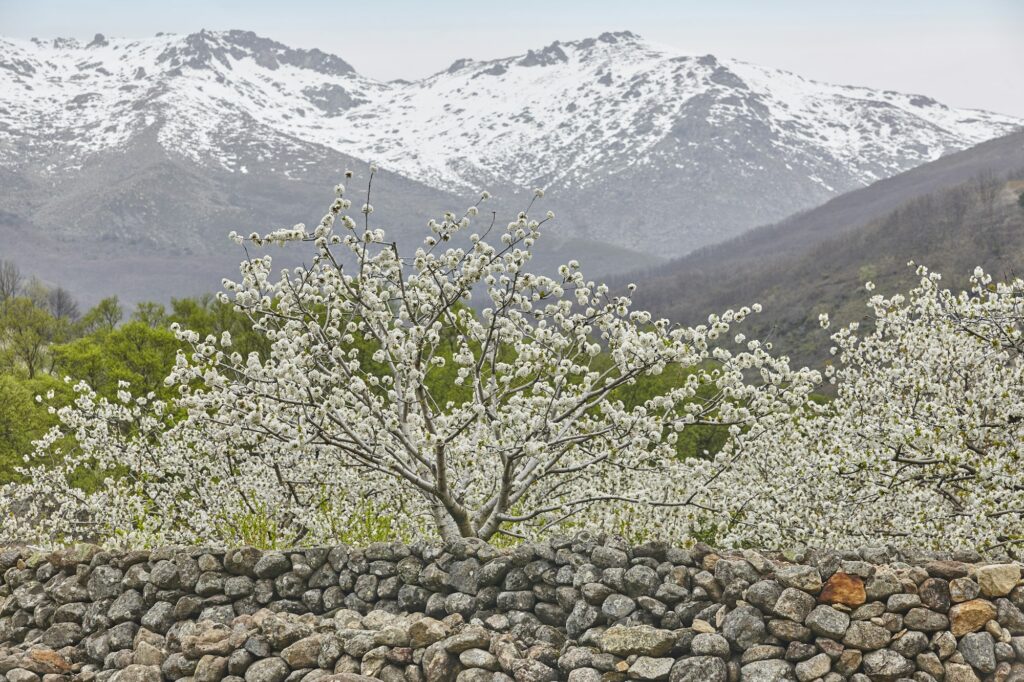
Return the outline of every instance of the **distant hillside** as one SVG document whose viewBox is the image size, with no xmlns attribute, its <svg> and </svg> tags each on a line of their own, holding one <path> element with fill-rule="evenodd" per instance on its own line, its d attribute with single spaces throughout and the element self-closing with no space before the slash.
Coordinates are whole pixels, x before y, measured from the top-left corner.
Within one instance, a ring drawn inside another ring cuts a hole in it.
<svg viewBox="0 0 1024 682">
<path fill-rule="evenodd" d="M 760 301 L 765 311 L 745 324 L 747 336 L 772 339 L 777 351 L 787 353 L 801 363 L 819 363 L 827 356 L 828 333 L 818 328 L 818 313 L 828 312 L 837 323 L 846 323 L 866 316 L 864 281 L 873 280 L 882 294 L 909 288 L 916 278 L 906 262 L 913 260 L 945 275 L 948 285 L 962 287 L 975 265 L 995 273 L 1024 272 L 1024 209 L 1018 203 L 1018 193 L 1024 190 L 1024 135 L 1015 134 L 933 163 L 834 200 L 817 209 L 733 241 L 638 275 L 638 304 L 683 324 L 699 321 L 710 313 Z M 854 222 L 867 217 L 858 227 Z"/>
</svg>

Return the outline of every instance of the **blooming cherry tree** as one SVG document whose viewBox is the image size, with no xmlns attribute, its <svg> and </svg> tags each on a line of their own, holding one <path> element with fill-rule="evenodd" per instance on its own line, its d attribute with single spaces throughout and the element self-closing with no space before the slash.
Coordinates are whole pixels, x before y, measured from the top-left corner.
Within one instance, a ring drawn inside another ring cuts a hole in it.
<svg viewBox="0 0 1024 682">
<path fill-rule="evenodd" d="M 404 253 L 371 223 L 370 191 L 356 221 L 341 185 L 329 211 L 312 231 L 303 226 L 232 239 L 241 244 L 304 242 L 312 246 L 311 264 L 275 275 L 269 255 L 243 261 L 240 281 L 225 281 L 222 297 L 247 315 L 271 344 L 270 354 L 241 356 L 230 341 L 177 330 L 192 352 L 181 354 L 168 380 L 181 394 L 171 406 L 125 393 L 116 404 L 99 400 L 83 385 L 77 405 L 58 411 L 63 425 L 40 443 L 26 472 L 33 482 L 4 491 L 7 508 L 19 510 L 13 532 L 71 539 L 90 535 L 129 542 L 234 541 L 236 527 L 256 519 L 296 542 L 328 540 L 366 507 L 387 516 L 396 532 L 488 539 L 498 533 L 527 537 L 569 524 L 613 527 L 625 518 L 684 533 L 695 512 L 714 512 L 700 492 L 724 473 L 718 462 L 678 460 L 674 445 L 680 431 L 699 424 L 727 425 L 739 452 L 743 442 L 791 420 L 819 378 L 816 372 L 795 370 L 756 341 L 729 337 L 731 328 L 752 312 L 747 308 L 711 316 L 705 326 L 677 327 L 632 308 L 628 290 L 617 294 L 587 279 L 572 261 L 551 277 L 528 272 L 531 253 L 551 215 L 535 220 L 532 204 L 509 224 L 470 231 L 482 203 L 429 222 L 429 235 L 415 251 Z M 615 391 L 674 366 L 686 368 L 685 380 L 638 405 L 626 406 Z M 110 472 L 102 489 L 87 494 L 70 484 L 75 470 L 86 465 Z M 43 466 L 59 450 L 64 460 Z"/>
<path fill-rule="evenodd" d="M 873 296 L 869 302 L 875 328 L 864 335 L 855 323 L 833 334 L 835 364 L 827 372 L 838 393 L 831 404 L 809 409 L 788 427 L 743 444 L 743 455 L 708 495 L 732 501 L 732 513 L 720 518 L 724 538 L 772 545 L 779 537 L 840 547 L 888 540 L 900 545 L 947 549 L 961 547 L 993 551 L 1024 543 L 1024 281 L 995 282 L 979 268 L 971 279 L 971 290 L 958 293 L 941 287 L 940 275 L 921 267 L 919 284 L 906 296 Z M 720 457 L 736 456 L 735 444 L 728 444 Z"/>
</svg>

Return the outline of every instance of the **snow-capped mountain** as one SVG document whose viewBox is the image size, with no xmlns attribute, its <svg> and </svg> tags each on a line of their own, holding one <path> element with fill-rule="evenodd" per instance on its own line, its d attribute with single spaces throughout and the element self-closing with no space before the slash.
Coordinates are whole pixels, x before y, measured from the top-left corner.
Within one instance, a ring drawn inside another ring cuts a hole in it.
<svg viewBox="0 0 1024 682">
<path fill-rule="evenodd" d="M 0 216 L 60 235 L 100 234 L 121 240 L 170 241 L 201 251 L 209 237 L 261 217 L 246 204 L 255 193 L 288 194 L 298 185 L 328 189 L 345 163 L 375 161 L 395 175 L 397 184 L 431 206 L 455 200 L 456 208 L 485 188 L 516 208 L 516 193 L 539 185 L 548 189 L 547 205 L 558 212 L 562 233 L 658 256 L 679 255 L 819 203 L 831 197 L 1018 128 L 1023 120 L 982 111 L 953 109 L 922 96 L 820 83 L 790 73 L 708 55 L 690 55 L 648 42 L 628 31 L 551 45 L 523 55 L 485 62 L 463 60 L 424 80 L 382 82 L 360 75 L 342 58 L 316 50 L 295 49 L 245 31 L 203 32 L 190 35 L 161 35 L 141 40 L 97 38 L 90 42 L 0 40 L 0 209 Z M 165 190 L 156 179 L 190 195 L 158 198 Z M 159 224 L 171 203 L 174 222 Z M 268 209 L 267 222 L 288 219 Z"/>
</svg>

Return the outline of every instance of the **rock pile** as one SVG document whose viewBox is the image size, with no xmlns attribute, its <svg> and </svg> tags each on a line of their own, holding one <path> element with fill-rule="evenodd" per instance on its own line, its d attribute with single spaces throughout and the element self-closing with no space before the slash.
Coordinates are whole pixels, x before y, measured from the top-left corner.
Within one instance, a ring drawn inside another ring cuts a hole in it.
<svg viewBox="0 0 1024 682">
<path fill-rule="evenodd" d="M 115 554 L 85 545 L 46 554 L 15 548 L 0 552 L 0 673 L 9 682 L 54 682 L 71 678 L 104 682 L 222 682 L 356 682 L 360 680 L 569 681 L 666 680 L 672 682 L 871 681 L 1024 681 L 1024 587 L 1018 562 L 982 563 L 976 557 L 910 556 L 876 548 L 857 552 L 805 551 L 784 557 L 751 552 L 717 552 L 700 544 L 689 550 L 653 543 L 630 547 L 619 539 L 581 536 L 502 550 L 471 540 L 451 546 L 385 544 L 277 551 L 164 548 Z"/>
</svg>

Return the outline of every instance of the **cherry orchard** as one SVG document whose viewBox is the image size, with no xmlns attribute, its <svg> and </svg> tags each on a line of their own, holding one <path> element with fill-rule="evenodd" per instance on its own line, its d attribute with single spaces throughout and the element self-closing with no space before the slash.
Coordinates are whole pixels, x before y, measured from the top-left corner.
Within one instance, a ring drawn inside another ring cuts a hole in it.
<svg viewBox="0 0 1024 682">
<path fill-rule="evenodd" d="M 1024 544 L 1024 281 L 997 282 L 978 268 L 971 279 L 971 290 L 957 293 L 940 287 L 940 275 L 918 267 L 919 283 L 907 296 L 873 296 L 869 301 L 875 328 L 864 336 L 856 323 L 832 335 L 837 364 L 826 373 L 837 387 L 837 398 L 828 405 L 810 410 L 788 427 L 740 444 L 729 443 L 721 455 L 737 462 L 707 494 L 734 505 L 721 534 L 725 541 L 774 544 L 782 534 L 793 541 L 847 547 L 876 542 L 940 549 L 971 548 L 992 552 Z"/>
<path fill-rule="evenodd" d="M 168 381 L 181 395 L 171 406 L 123 393 L 117 403 L 100 400 L 83 384 L 76 405 L 57 411 L 62 424 L 40 443 L 25 471 L 27 484 L 8 487 L 2 497 L 15 513 L 7 532 L 41 540 L 99 537 L 111 543 L 236 542 L 239 526 L 257 524 L 292 542 L 328 541 L 368 508 L 387 516 L 395 533 L 488 539 L 498 533 L 529 537 L 570 523 L 619 530 L 627 520 L 650 533 L 685 533 L 696 517 L 715 512 L 716 505 L 696 501 L 704 487 L 724 473 L 713 461 L 677 459 L 674 445 L 680 431 L 696 424 L 726 424 L 739 452 L 748 436 L 788 424 L 820 378 L 816 371 L 794 370 L 755 341 L 744 341 L 739 353 L 718 345 L 751 310 L 730 311 L 694 328 L 675 327 L 631 308 L 631 299 L 585 279 L 575 261 L 561 267 L 556 278 L 532 274 L 526 268 L 545 222 L 531 218 L 533 203 L 503 228 L 469 232 L 481 204 L 431 222 L 423 245 L 406 255 L 371 223 L 369 192 L 357 224 L 341 185 L 329 212 L 311 232 L 303 226 L 233 240 L 258 246 L 301 241 L 313 246 L 310 265 L 274 275 L 270 256 L 243 261 L 240 282 L 225 281 L 222 298 L 233 303 L 272 344 L 268 356 L 236 354 L 227 335 L 219 339 L 177 330 L 193 351 L 180 354 Z M 675 365 L 686 369 L 685 380 L 630 408 L 616 397 L 616 390 Z M 110 472 L 101 489 L 86 493 L 72 486 L 74 471 L 84 465 Z"/>
</svg>

